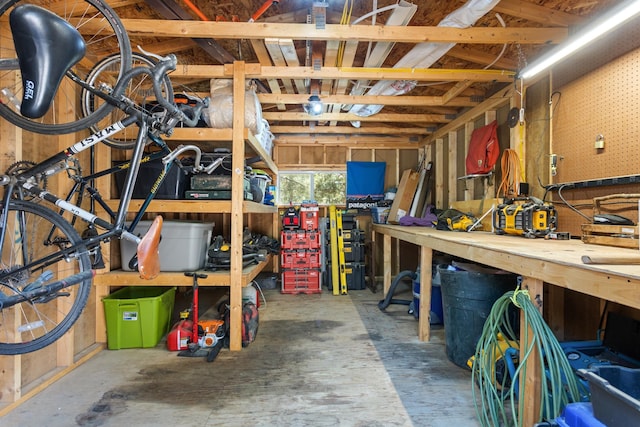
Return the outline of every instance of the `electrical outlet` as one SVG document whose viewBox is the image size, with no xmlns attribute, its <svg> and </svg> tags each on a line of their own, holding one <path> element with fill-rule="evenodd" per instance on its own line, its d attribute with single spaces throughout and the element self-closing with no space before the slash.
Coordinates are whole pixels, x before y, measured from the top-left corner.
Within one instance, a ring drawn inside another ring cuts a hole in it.
<svg viewBox="0 0 640 427">
<path fill-rule="evenodd" d="M 556 176 L 557 172 L 557 154 L 551 154 L 550 157 L 550 166 L 551 174 L 552 176 Z"/>
</svg>

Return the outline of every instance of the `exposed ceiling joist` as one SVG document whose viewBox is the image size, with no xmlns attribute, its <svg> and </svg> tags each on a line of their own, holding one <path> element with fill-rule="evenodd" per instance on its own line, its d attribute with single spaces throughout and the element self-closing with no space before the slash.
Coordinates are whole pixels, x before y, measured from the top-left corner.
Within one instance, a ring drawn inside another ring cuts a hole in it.
<svg viewBox="0 0 640 427">
<path fill-rule="evenodd" d="M 132 36 L 175 37 L 229 39 L 241 40 L 272 38 L 290 38 L 294 40 L 341 40 L 378 41 L 406 43 L 436 42 L 441 43 L 500 44 L 508 43 L 533 44 L 557 44 L 568 37 L 568 29 L 563 27 L 545 28 L 529 28 L 519 27 L 501 28 L 489 27 L 454 28 L 433 26 L 385 27 L 358 25 L 356 26 L 327 24 L 325 30 L 320 30 L 311 24 L 289 24 L 187 21 L 134 19 L 122 19 L 125 27 Z M 96 31 L 90 24 L 80 31 Z"/>
<path fill-rule="evenodd" d="M 473 101 L 468 97 L 459 97 L 447 100 L 439 96 L 390 96 L 340 95 L 339 94 L 322 96 L 322 102 L 329 105 L 340 104 L 379 104 L 401 106 L 433 107 L 444 106 L 453 106 L 457 107 L 474 106 L 479 103 Z M 259 101 L 263 104 L 304 104 L 307 100 L 308 96 L 303 94 L 258 94 Z"/>
<path fill-rule="evenodd" d="M 425 136 L 430 134 L 426 127 L 411 127 L 403 128 L 387 126 L 372 126 L 360 128 L 356 128 L 349 126 L 317 126 L 312 130 L 307 126 L 286 126 L 276 125 L 271 127 L 271 131 L 279 135 L 298 134 L 305 134 L 309 133 L 335 135 L 344 135 L 371 134 L 395 136 L 402 135 L 420 135 Z M 279 137 L 278 144 L 282 141 Z M 299 139 L 296 140 L 299 144 Z"/>
<path fill-rule="evenodd" d="M 297 121 L 304 120 L 308 121 L 331 120 L 346 122 L 356 121 L 369 122 L 385 122 L 408 123 L 448 123 L 452 119 L 447 119 L 444 115 L 434 114 L 391 114 L 381 113 L 367 117 L 360 117 L 351 113 L 324 113 L 317 116 L 312 116 L 306 113 L 298 112 L 263 112 L 263 117 L 269 121 Z"/>
<path fill-rule="evenodd" d="M 315 70 L 311 67 L 263 67 L 258 64 L 246 64 L 246 78 L 275 78 L 286 79 L 299 78 L 322 79 L 358 79 L 381 80 L 391 80 L 442 81 L 457 81 L 472 80 L 478 82 L 512 82 L 515 74 L 513 71 L 495 70 L 440 69 L 405 69 L 389 68 L 371 69 L 359 67 L 324 67 L 320 70 Z M 217 66 L 183 65 L 177 68 L 172 75 L 208 78 L 230 78 L 234 75 L 232 65 Z"/>
</svg>

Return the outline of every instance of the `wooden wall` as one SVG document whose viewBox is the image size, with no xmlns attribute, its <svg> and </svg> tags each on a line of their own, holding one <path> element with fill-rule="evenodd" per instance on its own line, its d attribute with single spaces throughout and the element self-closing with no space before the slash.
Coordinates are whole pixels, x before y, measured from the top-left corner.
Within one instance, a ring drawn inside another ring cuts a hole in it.
<svg viewBox="0 0 640 427">
<path fill-rule="evenodd" d="M 386 166 L 384 186 L 385 190 L 398 185 L 403 171 L 409 169 L 416 170 L 424 154 L 424 150 L 416 144 L 409 144 L 403 141 L 388 138 L 380 140 L 334 137 L 320 137 L 315 140 L 289 138 L 282 140 L 277 140 L 274 149 L 274 159 L 278 165 L 280 170 L 345 170 L 346 161 L 368 161 L 385 162 Z M 414 249 L 402 249 L 398 247 L 394 251 L 398 271 L 406 268 L 415 269 L 418 264 L 418 255 Z M 371 250 L 375 257 L 376 275 L 382 275 L 382 242 L 376 242 L 376 246 Z M 364 213 L 358 216 L 359 227 L 364 230 L 370 235 L 371 217 L 369 213 Z M 320 208 L 320 216 L 327 216 L 326 209 Z M 314 144 L 323 144 L 318 146 Z"/>
</svg>

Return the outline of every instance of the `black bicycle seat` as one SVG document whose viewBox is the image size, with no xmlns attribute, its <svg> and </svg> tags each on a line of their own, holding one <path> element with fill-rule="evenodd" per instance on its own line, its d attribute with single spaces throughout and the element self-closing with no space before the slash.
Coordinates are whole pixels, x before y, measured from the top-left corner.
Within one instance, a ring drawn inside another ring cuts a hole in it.
<svg viewBox="0 0 640 427">
<path fill-rule="evenodd" d="M 10 13 L 10 24 L 23 82 L 23 95 L 20 111 L 23 116 L 30 118 L 38 118 L 43 116 L 47 111 L 66 72 L 84 56 L 86 48 L 83 38 L 75 28 L 61 18 L 47 10 L 35 5 L 26 4 L 17 7 Z"/>
</svg>

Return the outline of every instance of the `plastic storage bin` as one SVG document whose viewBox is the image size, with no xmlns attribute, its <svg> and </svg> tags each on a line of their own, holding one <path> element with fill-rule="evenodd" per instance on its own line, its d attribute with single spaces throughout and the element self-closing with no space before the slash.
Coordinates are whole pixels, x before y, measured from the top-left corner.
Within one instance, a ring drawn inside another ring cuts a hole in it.
<svg viewBox="0 0 640 427">
<path fill-rule="evenodd" d="M 204 268 L 206 260 L 207 251 L 212 235 L 214 224 L 190 221 L 164 221 L 162 231 L 162 237 L 159 247 L 161 271 L 169 272 L 192 271 Z M 122 269 L 130 272 L 129 262 L 136 253 L 136 245 L 121 238 L 120 243 Z M 132 233 L 143 235 L 150 227 L 152 221 L 140 221 Z"/>
<path fill-rule="evenodd" d="M 170 325 L 175 297 L 176 287 L 148 287 L 129 287 L 123 288 L 103 298 L 105 312 L 107 335 L 107 344 L 109 349 L 140 348 L 155 347 L 167 332 Z"/>
<path fill-rule="evenodd" d="M 565 406 L 561 416 L 556 418 L 555 421 L 558 427 L 607 427 L 595 418 L 593 414 L 593 409 L 591 403 L 585 402 L 577 402 L 575 403 L 571 403 Z M 548 423 L 542 423 L 535 425 L 540 427 L 549 425 Z"/>
<path fill-rule="evenodd" d="M 584 376 L 588 381 L 591 393 L 591 400 L 595 417 L 608 427 L 623 427 L 640 425 L 640 369 L 634 369 L 621 366 L 597 366 L 587 370 L 579 370 L 580 374 Z"/>
</svg>

